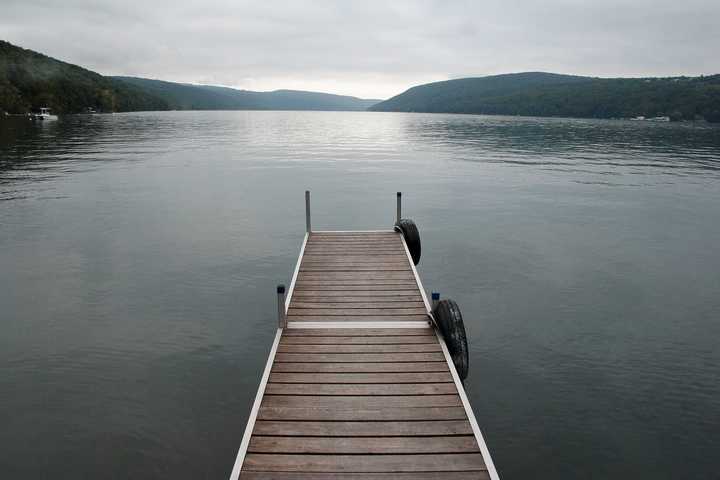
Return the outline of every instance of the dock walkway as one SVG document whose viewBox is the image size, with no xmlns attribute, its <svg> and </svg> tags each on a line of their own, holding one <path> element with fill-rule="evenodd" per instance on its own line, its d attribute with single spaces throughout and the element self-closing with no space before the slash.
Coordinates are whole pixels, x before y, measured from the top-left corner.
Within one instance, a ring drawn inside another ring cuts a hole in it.
<svg viewBox="0 0 720 480">
<path fill-rule="evenodd" d="M 319 479 L 342 478 L 383 479 L 498 479 L 495 468 L 443 340 L 429 317 L 430 308 L 403 236 L 395 231 L 363 232 L 311 232 L 306 235 L 285 305 L 287 324 L 278 330 L 230 479 Z"/>
</svg>

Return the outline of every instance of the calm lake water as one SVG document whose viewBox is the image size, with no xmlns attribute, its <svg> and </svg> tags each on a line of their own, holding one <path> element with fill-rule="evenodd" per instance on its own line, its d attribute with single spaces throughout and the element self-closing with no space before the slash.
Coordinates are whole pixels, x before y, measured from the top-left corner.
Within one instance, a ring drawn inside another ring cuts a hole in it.
<svg viewBox="0 0 720 480">
<path fill-rule="evenodd" d="M 465 386 L 502 479 L 653 478 L 718 478 L 720 413 L 720 127 L 634 122 L 412 114 L 299 112 L 172 112 L 68 117 L 44 125 L 0 122 L 0 477 L 10 479 L 152 478 L 225 479 L 231 469 L 275 330 L 275 284 L 289 281 L 304 233 L 304 189 L 312 190 L 314 227 L 330 229 L 386 228 L 393 225 L 395 192 L 404 191 L 404 212 L 418 223 L 424 247 L 419 269 L 426 287 L 456 300 L 462 308 L 470 341 L 470 374 Z"/>
</svg>

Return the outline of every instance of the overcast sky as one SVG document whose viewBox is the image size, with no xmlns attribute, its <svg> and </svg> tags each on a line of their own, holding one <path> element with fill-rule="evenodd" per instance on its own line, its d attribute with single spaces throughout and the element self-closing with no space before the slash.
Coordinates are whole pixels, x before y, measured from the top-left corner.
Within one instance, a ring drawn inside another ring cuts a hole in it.
<svg viewBox="0 0 720 480">
<path fill-rule="evenodd" d="M 523 71 L 546 71 L 597 76 L 660 76 L 720 73 L 720 0 L 555 0 L 337 1 L 145 0 L 0 0 L 0 38 L 107 75 L 131 75 L 182 82 L 226 85 L 254 90 L 295 89 L 322 91 L 371 98 L 388 98 L 414 85 L 451 78 Z"/>
</svg>

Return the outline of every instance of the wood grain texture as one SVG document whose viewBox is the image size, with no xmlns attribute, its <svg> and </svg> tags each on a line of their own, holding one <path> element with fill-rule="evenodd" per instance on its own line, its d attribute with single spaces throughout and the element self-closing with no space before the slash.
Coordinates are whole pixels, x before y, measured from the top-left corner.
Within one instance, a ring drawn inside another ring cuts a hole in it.
<svg viewBox="0 0 720 480">
<path fill-rule="evenodd" d="M 321 285 L 316 285 L 317 282 L 305 283 L 295 286 L 294 295 L 304 291 L 309 292 L 316 292 L 329 293 L 331 296 L 337 294 L 329 292 L 341 292 L 342 295 L 353 294 L 373 296 L 384 295 L 403 295 L 420 293 L 416 282 L 397 281 L 389 284 L 383 284 L 368 282 L 346 285 L 329 282 L 325 282 Z"/>
<path fill-rule="evenodd" d="M 458 395 L 439 395 L 375 396 L 339 396 L 317 395 L 265 395 L 262 402 L 261 407 L 285 407 L 308 408 L 364 409 L 375 408 L 405 408 L 428 407 L 458 407 L 463 406 Z"/>
<path fill-rule="evenodd" d="M 372 472 L 385 472 L 389 473 L 402 472 L 453 471 L 463 471 L 486 470 L 481 453 L 463 453 L 461 454 L 369 455 L 297 455 L 275 454 L 248 454 L 245 459 L 244 469 L 250 471 L 277 471 L 328 472 L 351 472 L 355 473 Z"/>
<path fill-rule="evenodd" d="M 300 269 L 300 273 L 323 272 L 383 272 L 387 271 L 412 272 L 406 265 L 383 265 L 361 266 L 355 265 L 351 266 L 345 265 L 313 265 L 303 264 Z"/>
<path fill-rule="evenodd" d="M 377 301 L 378 302 L 369 301 L 371 302 L 355 299 L 342 302 L 332 301 L 323 302 L 317 300 L 307 301 L 293 298 L 290 308 L 301 309 L 386 309 L 392 310 L 397 309 L 422 309 L 424 314 L 426 312 L 424 304 L 422 300 L 401 302 L 397 301 L 393 302 Z"/>
<path fill-rule="evenodd" d="M 419 420 L 423 421 L 442 420 L 468 420 L 463 407 L 422 407 L 410 408 L 402 407 L 398 408 L 385 406 L 378 408 L 324 408 L 302 407 L 271 407 L 261 406 L 257 418 L 261 420 L 306 421 L 410 421 Z"/>
<path fill-rule="evenodd" d="M 320 344 L 343 345 L 349 344 L 354 345 L 360 344 L 365 345 L 371 344 L 375 345 L 394 344 L 437 344 L 437 339 L 434 335 L 414 336 L 285 336 L 284 334 L 280 341 L 280 345 L 286 345 L 291 344 L 295 345 L 310 344 L 316 345 Z"/>
<path fill-rule="evenodd" d="M 468 421 L 461 420 L 441 420 L 437 421 L 407 421 L 403 422 L 393 421 L 363 422 L 329 422 L 293 421 L 260 421 L 255 425 L 254 435 L 269 435 L 338 437 L 349 436 L 357 437 L 372 436 L 376 437 L 383 436 L 432 436 L 455 435 L 472 435 L 472 429 Z"/>
<path fill-rule="evenodd" d="M 389 344 L 318 344 L 288 344 L 280 343 L 277 351 L 280 353 L 404 353 L 427 352 L 441 352 L 440 344 L 436 343 Z"/>
<path fill-rule="evenodd" d="M 296 328 L 284 330 L 283 337 L 298 336 L 340 336 L 344 337 L 349 336 L 361 337 L 374 336 L 386 336 L 390 335 L 397 336 L 420 336 L 435 335 L 434 330 L 428 326 L 425 328 L 356 328 L 330 329 L 314 329 Z"/>
<path fill-rule="evenodd" d="M 298 281 L 307 280 L 357 280 L 361 279 L 374 280 L 405 280 L 414 281 L 414 277 L 411 270 L 399 271 L 367 271 L 349 272 L 341 271 L 319 272 L 309 272 L 301 270 L 298 276 Z"/>
<path fill-rule="evenodd" d="M 395 363 L 383 363 L 379 362 L 371 363 L 306 363 L 302 362 L 290 363 L 274 363 L 271 371 L 275 372 L 318 373 L 389 373 L 450 372 L 447 364 L 443 361 L 435 362 L 417 362 Z"/>
<path fill-rule="evenodd" d="M 338 363 L 359 362 L 363 363 L 380 362 L 388 363 L 405 362 L 442 362 L 446 360 L 442 353 L 403 353 L 381 354 L 376 353 L 370 354 L 308 354 L 278 353 L 276 356 L 276 362 L 302 362 L 311 363 L 315 362 L 328 363 Z"/>
<path fill-rule="evenodd" d="M 332 383 L 355 384 L 359 383 L 368 384 L 372 383 L 381 384 L 416 383 L 440 383 L 453 382 L 452 376 L 449 372 L 398 373 L 285 373 L 283 372 L 271 373 L 269 380 L 270 383 L 319 383 L 328 384 Z"/>
<path fill-rule="evenodd" d="M 306 252 L 311 256 L 334 256 L 341 255 L 344 257 L 351 257 L 364 256 L 370 258 L 372 254 L 379 254 L 391 256 L 399 260 L 404 252 L 403 246 L 349 246 L 345 247 L 341 246 L 336 247 L 324 245 L 312 245 L 306 248 Z"/>
<path fill-rule="evenodd" d="M 253 436 L 247 451 L 253 453 L 294 454 L 423 454 L 450 453 L 470 453 L 479 451 L 473 435 L 461 436 L 396 437 L 326 437 Z"/>
<path fill-rule="evenodd" d="M 316 290 L 318 286 L 322 290 L 342 290 L 347 291 L 356 290 L 405 290 L 411 288 L 417 288 L 417 284 L 414 279 L 409 280 L 400 278 L 381 279 L 377 278 L 349 278 L 345 279 L 311 278 L 302 278 L 300 289 L 308 289 L 308 287 L 317 287 L 311 290 Z M 350 286 L 364 287 L 362 288 L 346 288 Z"/>
<path fill-rule="evenodd" d="M 424 305 L 422 298 L 419 294 L 413 292 L 405 293 L 398 293 L 394 291 L 390 291 L 383 295 L 377 295 L 372 292 L 359 291 L 349 292 L 341 292 L 337 291 L 331 292 L 324 292 L 299 290 L 294 292 L 292 302 L 307 302 L 311 303 L 315 302 L 326 303 L 354 303 L 373 302 L 385 304 L 412 302 L 418 302 Z"/>
<path fill-rule="evenodd" d="M 358 266 L 393 265 L 397 265 L 405 267 L 409 267 L 407 259 L 400 256 L 391 258 L 383 258 L 377 259 L 373 257 L 361 256 L 354 256 L 346 255 L 339 258 L 324 256 L 314 256 L 310 254 L 304 256 L 301 265 L 309 266 L 314 265 L 335 265 Z"/>
<path fill-rule="evenodd" d="M 490 479 L 466 411 L 434 330 L 428 326 L 416 328 L 287 328 L 283 330 L 261 401 L 243 465 L 240 478 L 253 480 L 354 479 L 361 480 L 400 479 Z M 397 232 L 348 233 L 314 232 L 308 237 L 288 310 L 288 321 L 297 326 L 305 322 L 387 322 L 410 321 L 422 324 L 429 321 L 425 304 L 400 236 Z"/>
<path fill-rule="evenodd" d="M 401 395 L 456 395 L 457 391 L 453 383 L 394 384 L 312 384 L 290 383 L 270 383 L 266 386 L 265 395 L 327 395 L 350 396 L 364 396 L 373 395 L 378 396 Z"/>
<path fill-rule="evenodd" d="M 331 322 L 354 321 L 370 322 L 415 321 L 423 322 L 429 320 L 427 313 L 423 314 L 405 315 L 344 315 L 321 315 L 295 314 L 294 312 L 288 316 L 288 322 Z"/>
<path fill-rule="evenodd" d="M 406 308 L 308 308 L 299 308 L 291 306 L 288 312 L 288 317 L 299 316 L 308 316 L 312 315 L 323 316 L 344 316 L 342 317 L 355 316 L 386 317 L 427 316 L 427 311 L 424 307 Z"/>
<path fill-rule="evenodd" d="M 273 472 L 241 471 L 239 478 L 243 480 L 333 480 L 337 479 L 342 480 L 491 480 L 487 471 L 474 471 L 462 472 L 456 471 L 418 472 L 370 473 L 314 472 L 310 473 L 296 472 Z"/>
</svg>

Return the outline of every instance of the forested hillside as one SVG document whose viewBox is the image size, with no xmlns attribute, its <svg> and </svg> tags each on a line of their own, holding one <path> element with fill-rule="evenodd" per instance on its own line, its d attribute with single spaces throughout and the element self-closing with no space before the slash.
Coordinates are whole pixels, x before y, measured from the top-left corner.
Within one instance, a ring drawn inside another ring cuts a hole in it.
<svg viewBox="0 0 720 480">
<path fill-rule="evenodd" d="M 51 58 L 36 52 L 18 47 L 0 40 L 0 112 L 23 113 L 42 107 L 50 107 L 54 113 L 64 114 L 84 112 L 89 108 L 104 112 L 163 110 L 352 110 L 364 110 L 379 101 L 324 93 L 284 90 L 269 92 L 256 92 L 223 87 L 184 84 L 130 77 L 106 77 L 86 69 Z"/>
<path fill-rule="evenodd" d="M 18 47 L 0 40 L 0 111 L 6 111 L 10 113 L 25 113 L 34 108 L 44 106 L 51 107 L 55 113 L 75 113 L 85 111 L 88 107 L 104 111 L 163 110 L 169 108 L 166 102 L 135 87 L 107 78 L 78 66 L 59 61 L 36 52 Z"/>
<path fill-rule="evenodd" d="M 216 86 L 192 85 L 131 77 L 111 77 L 117 81 L 124 82 L 149 92 L 166 102 L 172 109 L 183 110 L 235 110 L 239 109 L 254 110 L 332 110 L 355 111 L 365 110 L 381 100 L 370 100 L 354 97 L 315 92 L 287 90 L 280 90 L 268 92 L 259 92 Z"/>
<path fill-rule="evenodd" d="M 607 79 L 561 75 L 546 73 L 522 73 L 475 78 L 468 78 L 428 84 L 414 87 L 395 97 L 371 107 L 375 111 L 432 112 L 543 116 L 559 116 L 589 118 L 620 118 L 668 116 L 674 120 L 689 120 L 704 119 L 711 122 L 720 122 L 720 75 L 697 77 L 619 79 Z"/>
</svg>

